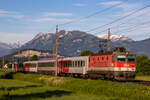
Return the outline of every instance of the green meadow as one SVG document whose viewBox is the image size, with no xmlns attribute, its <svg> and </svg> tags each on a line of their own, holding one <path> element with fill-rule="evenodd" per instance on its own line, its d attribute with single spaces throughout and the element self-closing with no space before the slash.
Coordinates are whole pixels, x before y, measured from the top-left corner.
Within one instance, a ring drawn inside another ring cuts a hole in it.
<svg viewBox="0 0 150 100">
<path fill-rule="evenodd" d="M 96 80 L 86 79 L 88 80 L 69 77 L 58 77 L 47 75 L 36 74 L 32 74 L 14 73 L 9 72 L 7 73 L 1 73 L 0 76 L 1 76 L 0 83 L 0 100 L 150 100 L 150 86 L 146 86 L 130 83 L 122 83 L 114 82 L 106 80 Z"/>
</svg>

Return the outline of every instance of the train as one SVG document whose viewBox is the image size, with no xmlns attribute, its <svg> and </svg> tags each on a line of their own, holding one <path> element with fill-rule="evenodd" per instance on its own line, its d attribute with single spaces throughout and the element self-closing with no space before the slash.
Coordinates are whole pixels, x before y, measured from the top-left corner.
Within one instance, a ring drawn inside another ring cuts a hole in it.
<svg viewBox="0 0 150 100">
<path fill-rule="evenodd" d="M 134 80 L 136 75 L 136 54 L 132 52 L 118 50 L 118 51 L 107 52 L 103 52 L 98 54 L 96 54 L 89 56 L 84 56 L 70 57 L 58 58 L 57 67 L 56 66 L 56 59 L 54 58 L 42 59 L 35 61 L 27 61 L 20 65 L 16 63 L 15 66 L 15 71 L 17 72 L 22 71 L 26 72 L 39 73 L 50 74 L 52 75 L 65 76 L 81 77 L 86 78 L 98 78 L 102 79 L 121 80 Z"/>
</svg>

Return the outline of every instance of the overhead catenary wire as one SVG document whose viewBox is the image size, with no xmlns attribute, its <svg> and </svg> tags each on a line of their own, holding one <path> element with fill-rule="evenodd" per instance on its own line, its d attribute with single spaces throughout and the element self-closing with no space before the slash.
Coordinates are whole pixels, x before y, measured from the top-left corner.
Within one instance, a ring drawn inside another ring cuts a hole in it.
<svg viewBox="0 0 150 100">
<path fill-rule="evenodd" d="M 126 31 L 127 29 L 127 32 L 130 32 L 130 30 L 134 30 L 137 29 L 137 27 L 139 27 L 143 25 L 149 24 L 150 22 L 150 21 L 146 21 L 146 22 L 141 23 L 137 25 L 132 26 L 134 27 L 129 27 L 124 29 L 120 31 L 118 31 L 115 33 Z M 135 28 L 136 29 L 134 29 L 134 28 Z"/>
<path fill-rule="evenodd" d="M 149 7 L 150 7 L 150 3 L 149 5 L 145 6 L 144 7 L 134 11 L 118 19 L 112 21 L 108 23 L 97 27 L 89 30 L 85 32 L 89 32 L 94 31 L 98 29 L 102 28 L 108 25 L 110 25 L 124 19 L 140 11 Z"/>
<path fill-rule="evenodd" d="M 127 24 L 127 22 L 129 22 L 134 21 L 132 19 L 138 18 L 145 15 L 146 14 L 148 13 L 147 12 L 143 13 L 137 16 L 131 18 L 127 21 L 114 26 L 108 28 L 112 29 L 113 27 L 113 29 L 116 28 L 117 28 L 122 25 Z M 106 29 L 99 32 L 93 33 L 96 34 L 102 33 L 107 31 L 108 29 L 106 27 Z"/>
<path fill-rule="evenodd" d="M 89 14 L 89 15 L 75 20 L 61 24 L 59 24 L 60 27 L 70 24 L 76 22 L 89 18 L 101 13 L 116 7 L 124 3 L 125 2 L 122 2 L 118 3 L 114 5 L 113 5 L 110 7 L 106 8 L 102 10 L 100 10 L 91 14 Z M 124 0 L 127 1 L 129 0 Z"/>
</svg>

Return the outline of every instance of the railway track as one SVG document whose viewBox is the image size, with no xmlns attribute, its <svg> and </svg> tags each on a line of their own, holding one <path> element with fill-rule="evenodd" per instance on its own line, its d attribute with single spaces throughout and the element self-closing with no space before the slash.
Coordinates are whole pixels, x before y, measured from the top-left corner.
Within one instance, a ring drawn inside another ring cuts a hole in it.
<svg viewBox="0 0 150 100">
<path fill-rule="evenodd" d="M 134 80 L 132 81 L 118 81 L 116 82 L 125 83 L 132 83 L 141 85 L 150 86 L 150 81 L 138 80 Z"/>
<path fill-rule="evenodd" d="M 149 86 L 150 86 L 150 81 L 137 80 L 134 80 L 133 83 L 142 85 Z"/>
</svg>

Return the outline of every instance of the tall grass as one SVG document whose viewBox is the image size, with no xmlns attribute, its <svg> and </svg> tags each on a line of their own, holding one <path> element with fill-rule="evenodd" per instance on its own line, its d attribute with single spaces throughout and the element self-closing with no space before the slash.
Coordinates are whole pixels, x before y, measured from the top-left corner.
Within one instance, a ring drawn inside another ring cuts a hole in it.
<svg viewBox="0 0 150 100">
<path fill-rule="evenodd" d="M 113 97 L 117 100 L 150 100 L 150 87 L 148 86 L 139 85 L 131 83 L 121 83 L 109 81 L 103 80 L 92 80 L 88 79 L 88 80 L 79 79 L 68 77 L 58 77 L 45 75 L 35 74 L 26 74 L 18 73 L 13 75 L 13 78 L 19 80 L 28 81 L 36 83 L 39 83 L 47 85 L 54 87 L 65 89 L 69 90 L 76 93 L 76 92 L 78 93 L 90 95 L 101 96 L 113 98 Z"/>
</svg>

